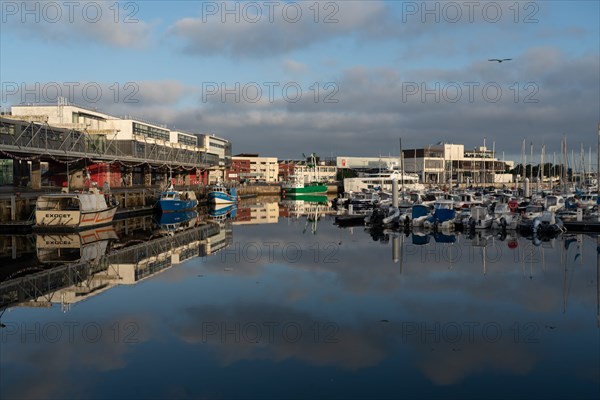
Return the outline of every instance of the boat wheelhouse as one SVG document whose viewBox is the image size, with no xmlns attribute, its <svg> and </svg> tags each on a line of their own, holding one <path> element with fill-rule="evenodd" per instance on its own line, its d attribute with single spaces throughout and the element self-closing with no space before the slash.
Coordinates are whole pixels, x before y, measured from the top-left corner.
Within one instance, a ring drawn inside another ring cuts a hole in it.
<svg viewBox="0 0 600 400">
<path fill-rule="evenodd" d="M 218 184 L 209 187 L 209 190 L 207 195 L 209 203 L 216 204 L 227 204 L 238 203 L 239 199 L 235 188 L 228 189 L 222 185 Z"/>
<path fill-rule="evenodd" d="M 171 186 L 167 191 L 162 192 L 158 203 L 158 206 L 163 213 L 176 212 L 181 212 L 195 209 L 198 205 L 198 201 L 193 191 L 177 191 Z"/>
</svg>

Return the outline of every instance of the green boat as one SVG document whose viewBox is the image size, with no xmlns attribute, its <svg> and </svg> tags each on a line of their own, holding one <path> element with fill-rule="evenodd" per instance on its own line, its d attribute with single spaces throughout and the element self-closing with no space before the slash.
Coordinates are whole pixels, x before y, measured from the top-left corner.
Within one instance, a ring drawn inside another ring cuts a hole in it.
<svg viewBox="0 0 600 400">
<path fill-rule="evenodd" d="M 312 178 L 310 183 L 305 183 L 304 176 L 295 175 L 291 175 L 288 180 L 282 184 L 281 191 L 282 196 L 291 196 L 308 195 L 327 194 L 327 183 L 319 181 L 318 173 L 316 162 L 316 157 L 313 152 L 310 157 L 311 161 L 306 165 L 313 170 Z"/>
<path fill-rule="evenodd" d="M 282 185 L 281 194 L 285 196 L 294 196 L 306 195 L 327 194 L 327 184 L 322 182 L 314 182 L 306 184 L 298 177 L 290 177 L 290 180 L 286 182 Z"/>
</svg>

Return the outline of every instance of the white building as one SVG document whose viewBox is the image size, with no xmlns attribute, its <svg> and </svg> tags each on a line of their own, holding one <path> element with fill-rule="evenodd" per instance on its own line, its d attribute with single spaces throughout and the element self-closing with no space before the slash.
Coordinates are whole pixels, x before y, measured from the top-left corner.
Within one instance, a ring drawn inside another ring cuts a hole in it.
<svg viewBox="0 0 600 400">
<path fill-rule="evenodd" d="M 513 164 L 497 160 L 493 151 L 482 146 L 471 150 L 466 150 L 462 144 L 453 144 L 439 143 L 422 148 L 403 150 L 403 160 L 405 172 L 418 174 L 422 183 L 429 184 L 447 184 L 451 183 L 476 184 L 497 183 L 506 182 L 507 178 L 502 173 Z M 357 170 L 378 169 L 384 170 L 395 163 L 401 165 L 400 157 L 337 157 L 337 167 L 342 168 L 348 168 Z"/>
<path fill-rule="evenodd" d="M 399 157 L 384 156 L 376 157 L 354 157 L 343 156 L 339 157 L 336 157 L 336 164 L 337 168 L 344 168 L 360 170 L 361 169 L 377 169 L 386 170 L 388 166 L 394 163 L 398 163 Z"/>
<path fill-rule="evenodd" d="M 274 157 L 261 157 L 257 155 L 245 154 L 240 154 L 232 157 L 232 161 L 248 161 L 250 170 L 249 175 L 243 177 L 251 180 L 263 182 L 277 182 L 278 178 L 279 170 L 278 158 Z"/>
</svg>

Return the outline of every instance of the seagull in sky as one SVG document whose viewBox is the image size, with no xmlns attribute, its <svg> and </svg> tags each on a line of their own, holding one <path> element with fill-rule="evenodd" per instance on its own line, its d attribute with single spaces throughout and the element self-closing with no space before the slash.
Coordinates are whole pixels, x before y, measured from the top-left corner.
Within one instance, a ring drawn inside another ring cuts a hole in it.
<svg viewBox="0 0 600 400">
<path fill-rule="evenodd" d="M 506 58 L 502 59 L 488 59 L 488 61 L 497 61 L 498 63 L 502 63 L 504 61 L 509 61 L 513 59 L 510 58 Z"/>
</svg>

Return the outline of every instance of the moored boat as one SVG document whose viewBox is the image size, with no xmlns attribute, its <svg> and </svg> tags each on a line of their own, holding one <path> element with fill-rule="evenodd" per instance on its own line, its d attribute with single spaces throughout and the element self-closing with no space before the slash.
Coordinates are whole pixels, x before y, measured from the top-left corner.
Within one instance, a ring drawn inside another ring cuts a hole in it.
<svg viewBox="0 0 600 400">
<path fill-rule="evenodd" d="M 163 192 L 161 194 L 158 204 L 159 209 L 164 213 L 175 212 L 181 212 L 195 209 L 198 205 L 198 201 L 193 191 L 177 191 L 171 186 L 170 188 Z"/>
<path fill-rule="evenodd" d="M 117 209 L 118 203 L 107 195 L 101 194 L 97 188 L 91 188 L 86 192 L 77 192 L 50 194 L 39 196 L 36 202 L 36 212 L 35 210 L 36 223 L 33 228 L 38 231 L 43 230 L 75 230 L 110 224 L 113 219 Z"/>
<path fill-rule="evenodd" d="M 235 188 L 228 189 L 220 184 L 209 186 L 209 190 L 207 195 L 209 203 L 216 204 L 227 204 L 238 203 L 239 199 Z"/>
<path fill-rule="evenodd" d="M 449 200 L 439 200 L 434 203 L 434 210 L 433 214 L 425 220 L 423 226 L 426 228 L 432 228 L 439 227 L 443 229 L 454 229 L 454 220 L 456 216 L 456 212 L 453 206 L 453 202 Z"/>
<path fill-rule="evenodd" d="M 282 184 L 281 191 L 282 196 L 291 196 L 314 195 L 325 195 L 327 192 L 327 184 L 323 182 L 305 182 L 301 176 L 291 175 L 287 181 Z"/>
</svg>

